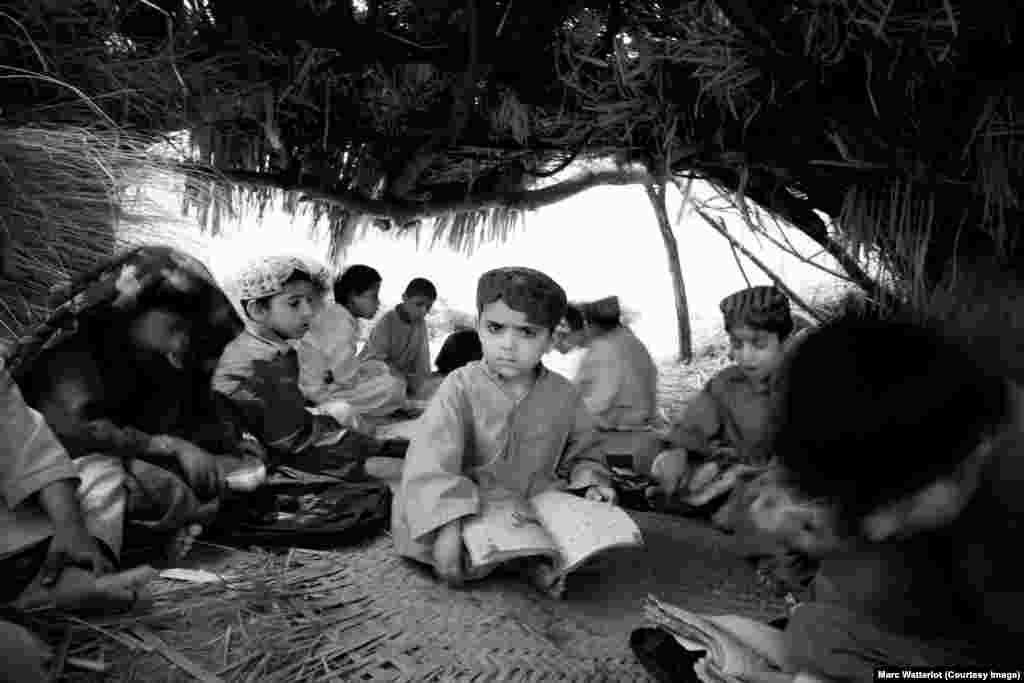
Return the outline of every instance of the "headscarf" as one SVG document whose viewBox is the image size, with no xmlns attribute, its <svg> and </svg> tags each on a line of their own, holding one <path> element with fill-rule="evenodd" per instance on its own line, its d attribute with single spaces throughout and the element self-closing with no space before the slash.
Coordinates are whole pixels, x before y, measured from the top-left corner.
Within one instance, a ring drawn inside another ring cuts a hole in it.
<svg viewBox="0 0 1024 683">
<path fill-rule="evenodd" d="M 113 312 L 128 316 L 161 305 L 153 302 L 175 301 L 177 310 L 187 310 L 192 325 L 189 355 L 196 367 L 212 369 L 224 348 L 243 328 L 242 322 L 207 268 L 196 258 L 169 246 L 148 245 L 131 248 L 90 272 L 53 292 L 52 298 L 55 308 L 49 317 L 15 345 L 7 364 L 15 377 L 25 373 L 40 353 L 73 337 L 87 318 Z"/>
<path fill-rule="evenodd" d="M 523 313 L 529 323 L 553 330 L 563 318 L 567 305 L 567 298 L 564 290 L 552 278 L 540 271 L 522 267 L 505 267 L 488 271 L 482 275 L 478 283 L 477 294 L 477 311 L 482 311 L 483 307 L 501 299 L 510 308 Z"/>
</svg>

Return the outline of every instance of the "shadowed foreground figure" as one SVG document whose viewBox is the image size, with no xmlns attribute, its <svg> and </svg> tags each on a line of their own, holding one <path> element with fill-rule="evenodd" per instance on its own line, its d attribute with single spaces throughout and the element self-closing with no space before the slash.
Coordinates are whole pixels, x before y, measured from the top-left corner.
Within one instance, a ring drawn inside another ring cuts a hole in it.
<svg viewBox="0 0 1024 683">
<path fill-rule="evenodd" d="M 1024 461 L 1021 457 L 1024 440 L 1020 407 L 1011 400 L 1017 390 L 1002 378 L 987 372 L 959 346 L 936 331 L 916 324 L 847 316 L 807 335 L 784 370 L 777 426 L 771 445 L 782 464 L 782 478 L 775 487 L 766 487 L 746 512 L 748 525 L 821 561 L 811 600 L 796 607 L 784 632 L 780 631 L 782 671 L 838 680 L 870 681 L 876 667 L 1002 667 L 1020 662 L 1016 648 L 1024 631 L 1024 594 L 1013 542 L 1024 519 Z M 635 645 L 653 669 L 671 670 L 674 658 L 690 657 L 660 631 L 634 634 Z"/>
<path fill-rule="evenodd" d="M 18 346 L 10 365 L 28 403 L 41 412 L 72 456 L 85 485 L 94 487 L 96 495 L 116 496 L 125 491 L 126 519 L 144 527 L 147 543 L 154 535 L 168 537 L 172 556 L 186 553 L 192 538 L 216 511 L 225 468 L 259 451 L 245 442 L 226 403 L 215 396 L 210 387 L 211 372 L 223 348 L 242 327 L 239 319 L 205 267 L 193 257 L 168 247 L 146 246 L 130 250 L 68 287 L 51 318 Z M 111 520 L 109 545 L 116 554 L 121 550 L 121 529 Z"/>
</svg>

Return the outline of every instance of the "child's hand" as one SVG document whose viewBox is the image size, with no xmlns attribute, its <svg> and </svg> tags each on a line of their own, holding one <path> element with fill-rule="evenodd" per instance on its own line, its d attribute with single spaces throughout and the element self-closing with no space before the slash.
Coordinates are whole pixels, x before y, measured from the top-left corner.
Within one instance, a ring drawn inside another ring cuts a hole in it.
<svg viewBox="0 0 1024 683">
<path fill-rule="evenodd" d="M 218 495 L 221 487 L 221 475 L 215 456 L 186 440 L 172 437 L 170 448 L 181 466 L 188 483 L 194 490 L 200 499 L 209 499 Z"/>
<path fill-rule="evenodd" d="M 589 500 L 599 501 L 614 505 L 617 501 L 617 495 L 615 489 L 609 485 L 592 485 L 587 488 L 584 497 Z"/>
<path fill-rule="evenodd" d="M 438 531 L 433 550 L 435 568 L 439 577 L 450 586 L 460 586 L 465 579 L 464 562 L 464 548 L 460 520 L 456 520 L 447 524 Z"/>
<path fill-rule="evenodd" d="M 661 493 L 670 499 L 685 481 L 688 470 L 686 452 L 682 449 L 666 450 L 659 454 L 652 464 L 651 469 L 651 477 L 657 482 Z"/>
<path fill-rule="evenodd" d="M 104 554 L 96 541 L 83 526 L 72 526 L 58 525 L 52 538 L 47 555 L 40 571 L 40 578 L 43 586 L 49 588 L 57 584 L 64 569 L 71 566 L 90 570 L 98 576 L 113 571 L 113 565 Z"/>
</svg>

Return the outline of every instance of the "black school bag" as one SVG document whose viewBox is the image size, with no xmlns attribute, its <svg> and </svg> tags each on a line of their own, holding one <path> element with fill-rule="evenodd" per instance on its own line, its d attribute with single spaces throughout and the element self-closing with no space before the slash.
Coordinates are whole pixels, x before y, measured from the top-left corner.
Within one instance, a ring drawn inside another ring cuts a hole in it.
<svg viewBox="0 0 1024 683">
<path fill-rule="evenodd" d="M 267 547 L 300 547 L 314 549 L 329 549 L 358 543 L 378 535 L 389 526 L 392 495 L 388 485 L 377 481 L 357 482 L 338 482 L 332 483 L 299 484 L 270 486 L 225 500 L 217 520 L 208 535 L 219 543 L 236 547 L 262 546 Z"/>
</svg>

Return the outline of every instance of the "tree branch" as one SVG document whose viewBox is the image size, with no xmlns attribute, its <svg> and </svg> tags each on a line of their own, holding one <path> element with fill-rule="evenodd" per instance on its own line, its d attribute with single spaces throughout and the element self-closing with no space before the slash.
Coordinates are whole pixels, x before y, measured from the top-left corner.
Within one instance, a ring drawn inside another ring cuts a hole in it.
<svg viewBox="0 0 1024 683">
<path fill-rule="evenodd" d="M 470 117 L 477 88 L 479 45 L 479 23 L 476 0 L 466 0 L 465 13 L 466 63 L 461 82 L 453 87 L 448 129 L 439 129 L 425 142 L 413 152 L 387 192 L 399 197 L 404 197 L 410 193 L 421 175 L 434 159 L 439 150 L 454 147 L 462 134 Z"/>
<path fill-rule="evenodd" d="M 318 187 L 314 178 L 291 183 L 284 175 L 220 169 L 194 164 L 181 164 L 178 168 L 191 175 L 197 175 L 230 183 L 301 193 L 300 202 L 319 202 L 343 208 L 353 213 L 378 218 L 388 219 L 401 225 L 415 219 L 426 219 L 450 214 L 501 208 L 523 211 L 534 210 L 553 204 L 592 188 L 604 185 L 620 185 L 641 184 L 651 178 L 645 169 L 620 169 L 605 171 L 590 171 L 556 184 L 537 189 L 494 191 L 469 194 L 458 199 L 445 199 L 421 201 L 405 201 L 397 199 L 376 199 L 359 192 L 348 190 L 326 191 Z"/>
<path fill-rule="evenodd" d="M 783 291 L 788 297 L 820 323 L 824 321 L 824 317 L 809 305 L 783 282 L 772 270 L 730 234 L 722 219 L 715 220 L 698 207 L 694 209 L 705 222 L 727 239 L 732 247 L 742 253 L 767 275 L 779 289 Z"/>
<path fill-rule="evenodd" d="M 773 192 L 765 188 L 759 177 L 752 175 L 745 189 L 745 196 L 770 212 L 779 216 L 808 236 L 826 251 L 840 266 L 853 282 L 863 290 L 871 299 L 879 301 L 891 298 L 890 293 L 866 272 L 859 262 L 840 244 L 829 235 L 827 226 L 814 210 L 811 204 L 805 200 L 799 199 L 782 188 Z M 738 182 L 706 168 L 697 169 L 709 180 L 725 188 L 730 192 L 734 192 Z"/>
<path fill-rule="evenodd" d="M 781 251 L 790 255 L 802 262 L 832 277 L 852 284 L 856 284 L 848 274 L 835 271 L 813 260 L 814 256 L 808 257 L 801 253 L 791 242 L 776 217 L 772 217 L 782 236 L 782 241 L 769 233 L 759 218 L 757 224 L 753 221 L 748 212 L 741 211 L 734 200 L 722 188 L 718 188 L 718 193 L 720 197 L 734 207 L 751 231 L 767 239 L 770 243 Z M 815 254 L 819 255 L 825 250 L 823 249 Z"/>
</svg>

